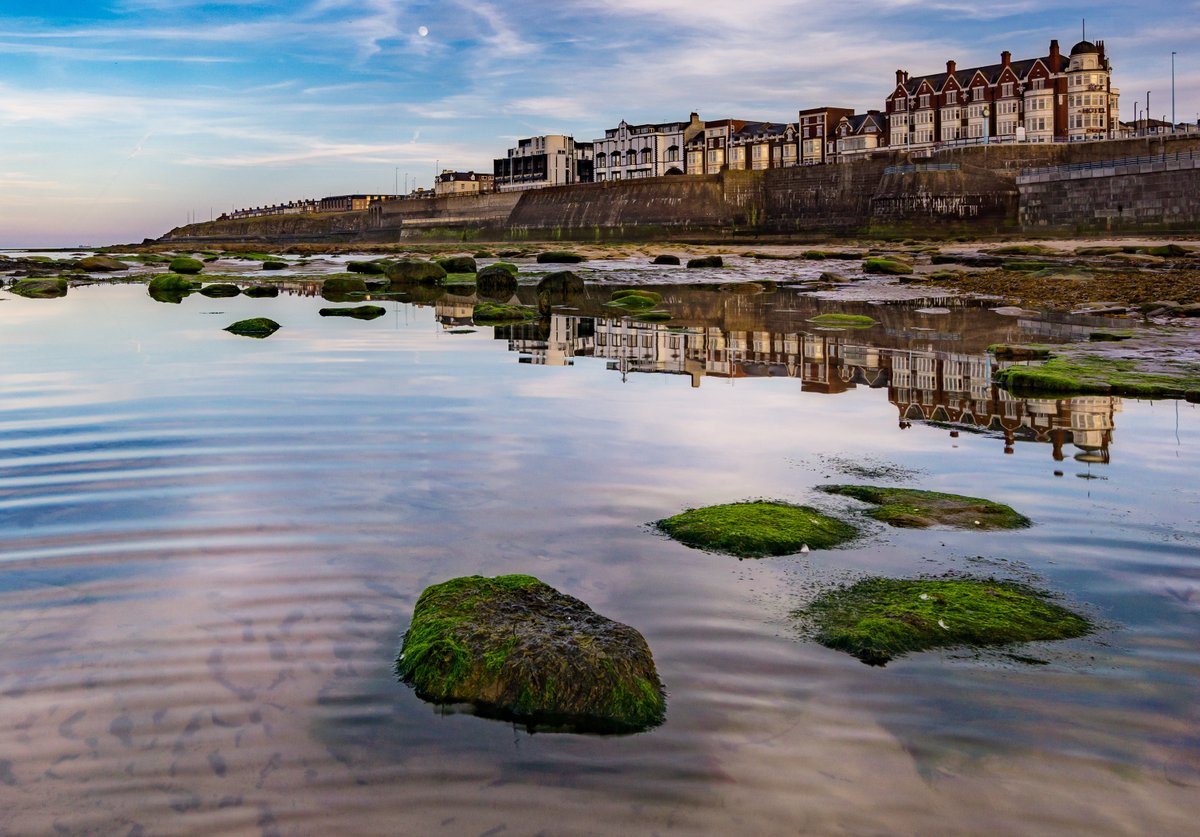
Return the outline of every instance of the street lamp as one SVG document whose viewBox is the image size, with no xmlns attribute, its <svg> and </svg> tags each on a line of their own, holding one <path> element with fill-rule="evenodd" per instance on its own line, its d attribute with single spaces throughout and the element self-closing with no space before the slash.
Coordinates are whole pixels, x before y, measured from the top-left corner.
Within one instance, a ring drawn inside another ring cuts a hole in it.
<svg viewBox="0 0 1200 837">
<path fill-rule="evenodd" d="M 1172 50 L 1171 57 L 1171 73 L 1172 95 L 1172 109 L 1171 113 L 1172 117 L 1172 133 L 1174 133 L 1176 121 L 1175 102 L 1175 60 L 1176 52 Z"/>
</svg>

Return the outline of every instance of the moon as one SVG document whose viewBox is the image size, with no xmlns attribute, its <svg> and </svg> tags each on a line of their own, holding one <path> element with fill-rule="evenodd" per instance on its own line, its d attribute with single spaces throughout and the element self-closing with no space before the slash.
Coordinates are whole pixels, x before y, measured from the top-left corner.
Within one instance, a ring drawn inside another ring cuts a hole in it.
<svg viewBox="0 0 1200 837">
<path fill-rule="evenodd" d="M 428 27 L 424 26 L 420 26 L 418 30 L 418 34 L 423 38 L 428 36 L 429 32 Z"/>
</svg>

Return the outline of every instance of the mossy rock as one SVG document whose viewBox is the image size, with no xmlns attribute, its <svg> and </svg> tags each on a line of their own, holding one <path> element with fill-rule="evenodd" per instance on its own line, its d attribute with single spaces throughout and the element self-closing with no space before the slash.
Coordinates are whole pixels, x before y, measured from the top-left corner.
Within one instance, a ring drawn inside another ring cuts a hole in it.
<svg viewBox="0 0 1200 837">
<path fill-rule="evenodd" d="M 241 289 L 236 285 L 229 283 L 217 283 L 203 286 L 199 292 L 202 295 L 211 298 L 226 298 L 235 297 L 241 294 Z"/>
<path fill-rule="evenodd" d="M 357 276 L 330 276 L 323 281 L 321 293 L 323 297 L 344 297 L 348 295 L 357 295 L 366 294 L 368 289 L 364 280 Z"/>
<path fill-rule="evenodd" d="M 539 294 L 548 293 L 564 299 L 583 292 L 585 288 L 584 280 L 576 273 L 564 270 L 550 273 L 540 280 L 536 288 Z"/>
<path fill-rule="evenodd" d="M 832 547 L 853 539 L 859 533 L 855 527 L 809 507 L 768 501 L 752 501 L 694 509 L 659 521 L 656 525 L 673 538 L 689 546 L 745 558 L 784 555 L 799 552 L 806 546 L 819 549 Z"/>
<path fill-rule="evenodd" d="M 171 259 L 168 265 L 168 269 L 173 273 L 178 274 L 194 275 L 199 273 L 203 270 L 204 266 L 202 261 L 190 257 L 180 256 Z"/>
<path fill-rule="evenodd" d="M 387 278 L 393 282 L 404 284 L 419 284 L 432 285 L 439 284 L 447 277 L 447 271 L 441 266 L 435 263 L 418 259 L 402 259 L 390 265 L 386 272 Z"/>
<path fill-rule="evenodd" d="M 469 256 L 457 256 L 440 259 L 435 262 L 442 267 L 448 274 L 476 274 L 478 269 L 475 259 Z"/>
<path fill-rule="evenodd" d="M 92 256 L 81 259 L 78 264 L 80 269 L 90 273 L 99 272 L 116 272 L 128 270 L 130 266 L 124 262 L 110 257 L 102 256 Z"/>
<path fill-rule="evenodd" d="M 677 266 L 681 264 L 681 260 L 678 256 L 666 254 L 656 256 L 652 261 L 653 266 L 654 265 Z"/>
<path fill-rule="evenodd" d="M 239 321 L 227 326 L 224 330 L 240 336 L 256 338 L 266 338 L 275 333 L 281 326 L 271 319 L 259 317 Z"/>
<path fill-rule="evenodd" d="M 1166 244 L 1168 245 L 1155 246 L 1144 248 L 1144 252 L 1148 255 L 1166 258 L 1173 257 L 1180 257 L 1189 255 L 1193 251 L 1176 244 Z"/>
<path fill-rule="evenodd" d="M 870 316 L 832 313 L 827 313 L 808 319 L 807 322 L 824 327 L 849 328 L 871 328 L 879 323 Z"/>
<path fill-rule="evenodd" d="M 706 256 L 689 259 L 686 264 L 687 268 L 695 269 L 706 268 L 719 268 L 723 267 L 723 258 L 720 256 Z"/>
<path fill-rule="evenodd" d="M 381 275 L 385 273 L 387 265 L 377 261 L 352 261 L 347 264 L 347 270 L 352 273 L 357 273 L 371 275 Z"/>
<path fill-rule="evenodd" d="M 864 260 L 862 266 L 863 272 L 868 274 L 901 275 L 912 274 L 914 270 L 912 265 L 894 258 L 875 257 Z"/>
<path fill-rule="evenodd" d="M 1031 256 L 1048 256 L 1057 255 L 1057 251 L 1044 245 L 1034 244 L 1022 244 L 1020 245 L 1008 245 L 993 249 L 987 252 L 995 255 L 1008 256 L 1018 255 Z"/>
<path fill-rule="evenodd" d="M 1004 263 L 1003 269 L 1012 272 L 1024 272 L 1031 273 L 1045 270 L 1052 271 L 1059 269 L 1061 266 L 1055 263 L 1050 262 L 1032 261 L 1010 261 Z"/>
<path fill-rule="evenodd" d="M 270 271 L 275 270 L 280 270 L 285 269 L 289 266 L 287 262 L 278 260 L 267 260 L 262 262 L 261 269 Z"/>
<path fill-rule="evenodd" d="M 541 264 L 551 263 L 556 264 L 577 264 L 586 260 L 583 256 L 569 251 L 548 251 L 537 254 L 536 261 Z"/>
<path fill-rule="evenodd" d="M 279 296 L 279 288 L 274 286 L 255 285 L 244 289 L 243 294 L 248 297 L 257 298 L 273 298 Z"/>
<path fill-rule="evenodd" d="M 632 315 L 632 319 L 640 322 L 655 323 L 667 322 L 673 319 L 673 315 L 669 312 L 664 310 L 654 310 L 650 311 L 645 311 L 638 313 Z"/>
<path fill-rule="evenodd" d="M 182 275 L 172 273 L 155 276 L 148 284 L 148 288 L 151 293 L 158 292 L 179 292 L 186 293 L 199 289 L 202 284 L 198 281 Z"/>
<path fill-rule="evenodd" d="M 625 289 L 612 292 L 610 301 L 605 305 L 619 307 L 629 310 L 650 310 L 661 303 L 661 294 L 651 291 L 646 291 L 635 289 Z"/>
<path fill-rule="evenodd" d="M 1051 350 L 1050 346 L 1035 344 L 993 344 L 988 346 L 987 351 L 992 354 L 998 359 L 1003 360 L 1023 361 L 1044 359 L 1049 357 Z"/>
<path fill-rule="evenodd" d="M 1060 395 L 1101 394 L 1145 398 L 1187 398 L 1190 393 L 1200 390 L 1200 368 L 1180 366 L 1178 375 L 1144 371 L 1135 360 L 1078 354 L 1065 357 L 1053 356 L 1039 366 L 1010 366 L 995 372 L 994 381 L 1015 393 L 1037 395 L 1053 394 Z"/>
<path fill-rule="evenodd" d="M 498 263 L 485 267 L 476 274 L 475 279 L 477 294 L 493 298 L 507 298 L 513 295 L 517 289 L 516 271 L 514 266 L 503 263 Z"/>
<path fill-rule="evenodd" d="M 520 305 L 510 305 L 487 302 L 481 302 L 474 306 L 472 318 L 476 324 L 510 323 L 527 321 L 540 317 L 537 309 Z"/>
<path fill-rule="evenodd" d="M 69 287 L 68 279 L 60 278 L 31 279 L 19 280 L 8 288 L 10 292 L 23 297 L 34 299 L 40 299 L 59 298 L 67 295 Z"/>
<path fill-rule="evenodd" d="M 1078 256 L 1103 256 L 1114 255 L 1122 252 L 1121 247 L 1115 246 L 1087 246 L 1076 248 L 1074 254 Z"/>
<path fill-rule="evenodd" d="M 319 316 L 324 317 L 342 317 L 363 320 L 373 320 L 386 314 L 386 309 L 380 306 L 370 305 L 363 305 L 349 308 L 319 308 Z"/>
<path fill-rule="evenodd" d="M 457 578 L 426 588 L 419 597 L 396 664 L 397 675 L 423 699 L 438 704 L 470 704 L 480 715 L 521 722 L 531 727 L 583 732 L 624 733 L 640 731 L 661 724 L 666 714 L 665 692 L 646 641 L 636 629 L 602 616 L 582 602 L 528 575 L 508 575 L 491 578 L 476 576 Z"/>
<path fill-rule="evenodd" d="M 1092 632 L 1093 626 L 1087 619 L 1049 600 L 1044 593 L 1019 584 L 991 579 L 904 579 L 870 578 L 822 594 L 798 614 L 813 626 L 816 641 L 830 648 L 845 651 L 867 664 L 881 666 L 895 658 L 922 650 L 953 647 L 984 648 L 1022 643 L 1077 638 Z"/>
<path fill-rule="evenodd" d="M 891 526 L 907 528 L 925 528 L 936 525 L 944 525 L 952 528 L 990 530 L 1024 528 L 1030 526 L 1030 520 L 1006 505 L 980 498 L 914 489 L 851 485 L 825 485 L 820 490 L 830 494 L 851 497 L 877 507 L 867 513 L 872 517 Z"/>
</svg>

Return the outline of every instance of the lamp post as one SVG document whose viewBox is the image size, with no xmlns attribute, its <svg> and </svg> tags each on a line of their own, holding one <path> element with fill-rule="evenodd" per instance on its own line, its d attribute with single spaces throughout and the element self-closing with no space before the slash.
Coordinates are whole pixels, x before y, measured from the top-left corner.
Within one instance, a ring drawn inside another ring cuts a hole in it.
<svg viewBox="0 0 1200 837">
<path fill-rule="evenodd" d="M 1171 71 L 1172 109 L 1171 114 L 1172 118 L 1171 122 L 1172 128 L 1172 132 L 1174 134 L 1176 122 L 1175 99 L 1175 60 L 1176 52 L 1172 50 L 1171 57 Z"/>
</svg>

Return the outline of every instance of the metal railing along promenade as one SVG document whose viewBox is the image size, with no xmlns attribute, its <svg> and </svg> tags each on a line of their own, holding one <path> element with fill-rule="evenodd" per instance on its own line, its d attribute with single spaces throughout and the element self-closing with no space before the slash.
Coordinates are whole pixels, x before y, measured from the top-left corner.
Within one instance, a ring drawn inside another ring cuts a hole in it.
<svg viewBox="0 0 1200 837">
<path fill-rule="evenodd" d="M 1021 171 L 1020 176 L 1027 177 L 1051 174 L 1065 174 L 1073 172 L 1106 169 L 1129 168 L 1166 162 L 1193 160 L 1200 160 L 1200 154 L 1195 150 L 1184 152 L 1166 153 L 1157 155 L 1130 157 L 1111 160 L 1087 162 L 1039 168 L 1025 169 Z"/>
</svg>

